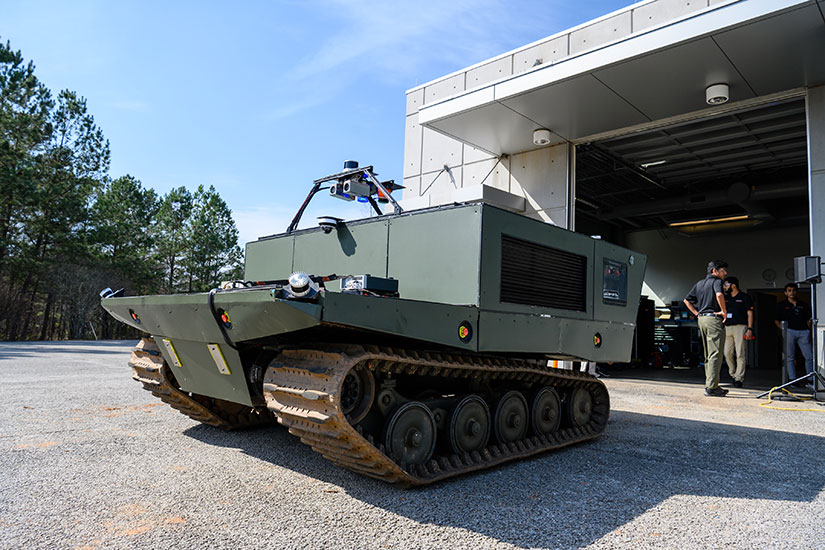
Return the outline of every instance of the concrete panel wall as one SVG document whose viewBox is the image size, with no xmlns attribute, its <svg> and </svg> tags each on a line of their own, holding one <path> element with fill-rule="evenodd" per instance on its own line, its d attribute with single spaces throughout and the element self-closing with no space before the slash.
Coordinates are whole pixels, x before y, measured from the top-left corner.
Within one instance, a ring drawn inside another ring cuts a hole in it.
<svg viewBox="0 0 825 550">
<path fill-rule="evenodd" d="M 626 11 L 602 20 L 577 30 L 570 33 L 570 54 L 577 54 L 591 49 L 595 47 L 606 43 L 613 42 L 620 38 L 628 36 L 632 33 L 632 11 Z"/>
<path fill-rule="evenodd" d="M 569 55 L 569 36 L 562 36 L 541 43 L 513 53 L 513 72 L 516 73 L 522 72 L 538 66 L 551 64 Z"/>
<path fill-rule="evenodd" d="M 510 156 L 510 192 L 525 197 L 527 204 L 525 214 L 562 227 L 567 227 L 566 207 L 568 200 L 568 157 L 569 147 L 566 143 L 516 155 Z"/>
<path fill-rule="evenodd" d="M 633 10 L 633 31 L 636 32 L 652 27 L 658 26 L 662 24 L 682 17 L 697 10 L 697 0 L 658 0 L 658 1 L 643 5 Z"/>
<path fill-rule="evenodd" d="M 411 114 L 424 104 L 435 102 L 450 96 L 484 86 L 491 82 L 513 75 L 563 61 L 567 59 L 631 36 L 682 20 L 704 10 L 712 9 L 744 0 L 646 0 L 536 42 L 477 64 L 418 87 L 408 93 L 407 115 Z"/>
<path fill-rule="evenodd" d="M 407 94 L 406 113 L 409 116 L 417 113 L 420 108 L 424 103 L 424 90 L 425 89 L 422 88 L 412 91 Z"/>
<path fill-rule="evenodd" d="M 467 187 L 479 185 L 488 185 L 504 191 L 510 192 L 510 176 L 508 167 L 510 163 L 506 158 L 504 163 L 500 163 L 494 158 L 471 163 L 464 166 L 462 187 Z"/>
<path fill-rule="evenodd" d="M 565 227 L 574 223 L 568 207 L 568 197 L 572 194 L 569 151 L 567 144 L 526 152 L 508 159 L 496 159 L 490 155 L 418 124 L 418 112 L 421 107 L 470 90 L 484 90 L 485 86 L 517 74 L 561 62 L 594 49 L 685 18 L 696 12 L 741 0 L 646 0 L 587 23 L 410 90 L 407 95 L 406 114 L 403 207 L 418 208 L 453 202 L 452 191 L 464 196 L 501 197 L 507 205 L 525 204 L 525 214 Z M 467 193 L 463 191 L 481 184 L 514 195 L 510 197 L 495 193 Z"/>
<path fill-rule="evenodd" d="M 416 209 L 469 200 L 488 200 L 499 206 L 514 209 L 526 215 L 564 227 L 568 227 L 568 186 L 569 146 L 565 143 L 499 159 L 489 154 L 429 129 L 417 126 L 417 114 L 407 116 L 405 155 L 404 186 L 401 203 L 404 209 Z M 490 187 L 505 193 L 489 193 L 482 190 L 463 192 L 481 186 Z"/>
<path fill-rule="evenodd" d="M 466 76 L 466 87 L 469 89 L 475 88 L 492 81 L 498 80 L 504 77 L 512 74 L 512 57 L 506 57 L 491 62 L 472 69 L 468 70 Z"/>
<path fill-rule="evenodd" d="M 455 94 L 465 90 L 465 79 L 466 73 L 460 73 L 441 80 L 436 81 L 428 85 L 424 89 L 424 100 L 426 104 Z"/>
<path fill-rule="evenodd" d="M 422 129 L 418 122 L 418 113 L 406 116 L 405 133 L 405 150 L 403 175 L 405 179 L 409 176 L 418 175 L 421 173 L 421 156 L 423 137 Z"/>
<path fill-rule="evenodd" d="M 421 169 L 421 175 L 441 171 L 445 165 L 452 167 L 462 166 L 463 162 L 463 143 L 424 127 L 423 132 L 422 148 Z"/>
<path fill-rule="evenodd" d="M 443 170 L 436 172 L 431 172 L 422 176 L 422 195 L 429 195 L 435 197 L 444 197 L 443 199 L 431 204 L 448 204 L 453 202 L 451 196 L 453 192 L 461 189 L 462 185 L 463 166 L 454 166 L 447 170 Z"/>
</svg>

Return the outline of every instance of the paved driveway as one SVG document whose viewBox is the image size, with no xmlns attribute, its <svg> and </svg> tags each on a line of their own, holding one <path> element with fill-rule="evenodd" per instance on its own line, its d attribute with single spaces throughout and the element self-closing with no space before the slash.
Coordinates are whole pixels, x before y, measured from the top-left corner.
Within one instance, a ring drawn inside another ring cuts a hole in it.
<svg viewBox="0 0 825 550">
<path fill-rule="evenodd" d="M 819 405 L 786 404 L 782 406 L 817 409 L 821 412 L 768 410 L 753 398 L 755 391 L 735 390 L 725 399 L 703 397 L 701 386 L 670 382 L 607 379 L 614 408 L 606 434 L 593 442 L 422 489 L 405 491 L 336 468 L 276 426 L 243 433 L 225 433 L 199 424 L 164 406 L 132 380 L 126 364 L 132 342 L 62 342 L 54 343 L 0 343 L 0 549 L 225 548 L 237 549 L 352 548 L 825 548 L 825 415 Z"/>
</svg>

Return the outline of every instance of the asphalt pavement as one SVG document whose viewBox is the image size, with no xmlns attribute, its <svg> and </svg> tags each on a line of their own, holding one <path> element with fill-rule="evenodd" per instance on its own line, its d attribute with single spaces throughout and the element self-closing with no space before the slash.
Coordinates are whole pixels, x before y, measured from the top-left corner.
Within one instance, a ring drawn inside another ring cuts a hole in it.
<svg viewBox="0 0 825 550">
<path fill-rule="evenodd" d="M 825 407 L 812 402 L 773 403 L 784 410 L 766 408 L 753 389 L 732 389 L 728 398 L 705 397 L 695 381 L 607 378 L 613 408 L 606 434 L 594 441 L 421 489 L 403 490 L 335 467 L 277 426 L 244 432 L 226 433 L 198 423 L 167 407 L 133 381 L 127 363 L 132 342 L 58 342 L 0 344 L 0 549 L 289 549 L 532 548 L 825 549 Z"/>
</svg>

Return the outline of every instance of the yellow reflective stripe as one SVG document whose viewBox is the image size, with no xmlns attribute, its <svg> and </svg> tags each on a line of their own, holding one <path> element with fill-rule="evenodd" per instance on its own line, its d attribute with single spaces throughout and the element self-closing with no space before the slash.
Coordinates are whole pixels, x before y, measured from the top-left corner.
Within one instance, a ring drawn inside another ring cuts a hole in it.
<svg viewBox="0 0 825 550">
<path fill-rule="evenodd" d="M 182 364 L 170 339 L 162 339 L 162 342 L 167 350 L 168 353 L 172 360 L 174 366 L 178 367 L 182 367 Z"/>
<path fill-rule="evenodd" d="M 218 344 L 207 344 L 207 346 L 217 367 L 218 371 L 222 374 L 226 375 L 230 375 L 231 371 L 225 358 Z"/>
</svg>

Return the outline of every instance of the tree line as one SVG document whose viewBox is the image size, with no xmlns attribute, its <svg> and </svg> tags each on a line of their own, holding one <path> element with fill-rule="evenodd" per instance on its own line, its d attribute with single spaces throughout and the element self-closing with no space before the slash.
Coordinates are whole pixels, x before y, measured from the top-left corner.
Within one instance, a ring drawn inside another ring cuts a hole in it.
<svg viewBox="0 0 825 550">
<path fill-rule="evenodd" d="M 126 295 L 205 291 L 225 280 L 240 277 L 242 257 L 237 230 L 229 209 L 214 187 L 176 188 L 161 196 L 132 175 L 110 177 L 110 145 L 88 109 L 85 98 L 67 89 L 55 95 L 35 76 L 35 66 L 7 43 L 0 42 L 0 340 L 38 340 L 135 337 L 137 332 L 113 320 L 99 305 L 99 291 L 106 287 L 123 288 Z"/>
</svg>

